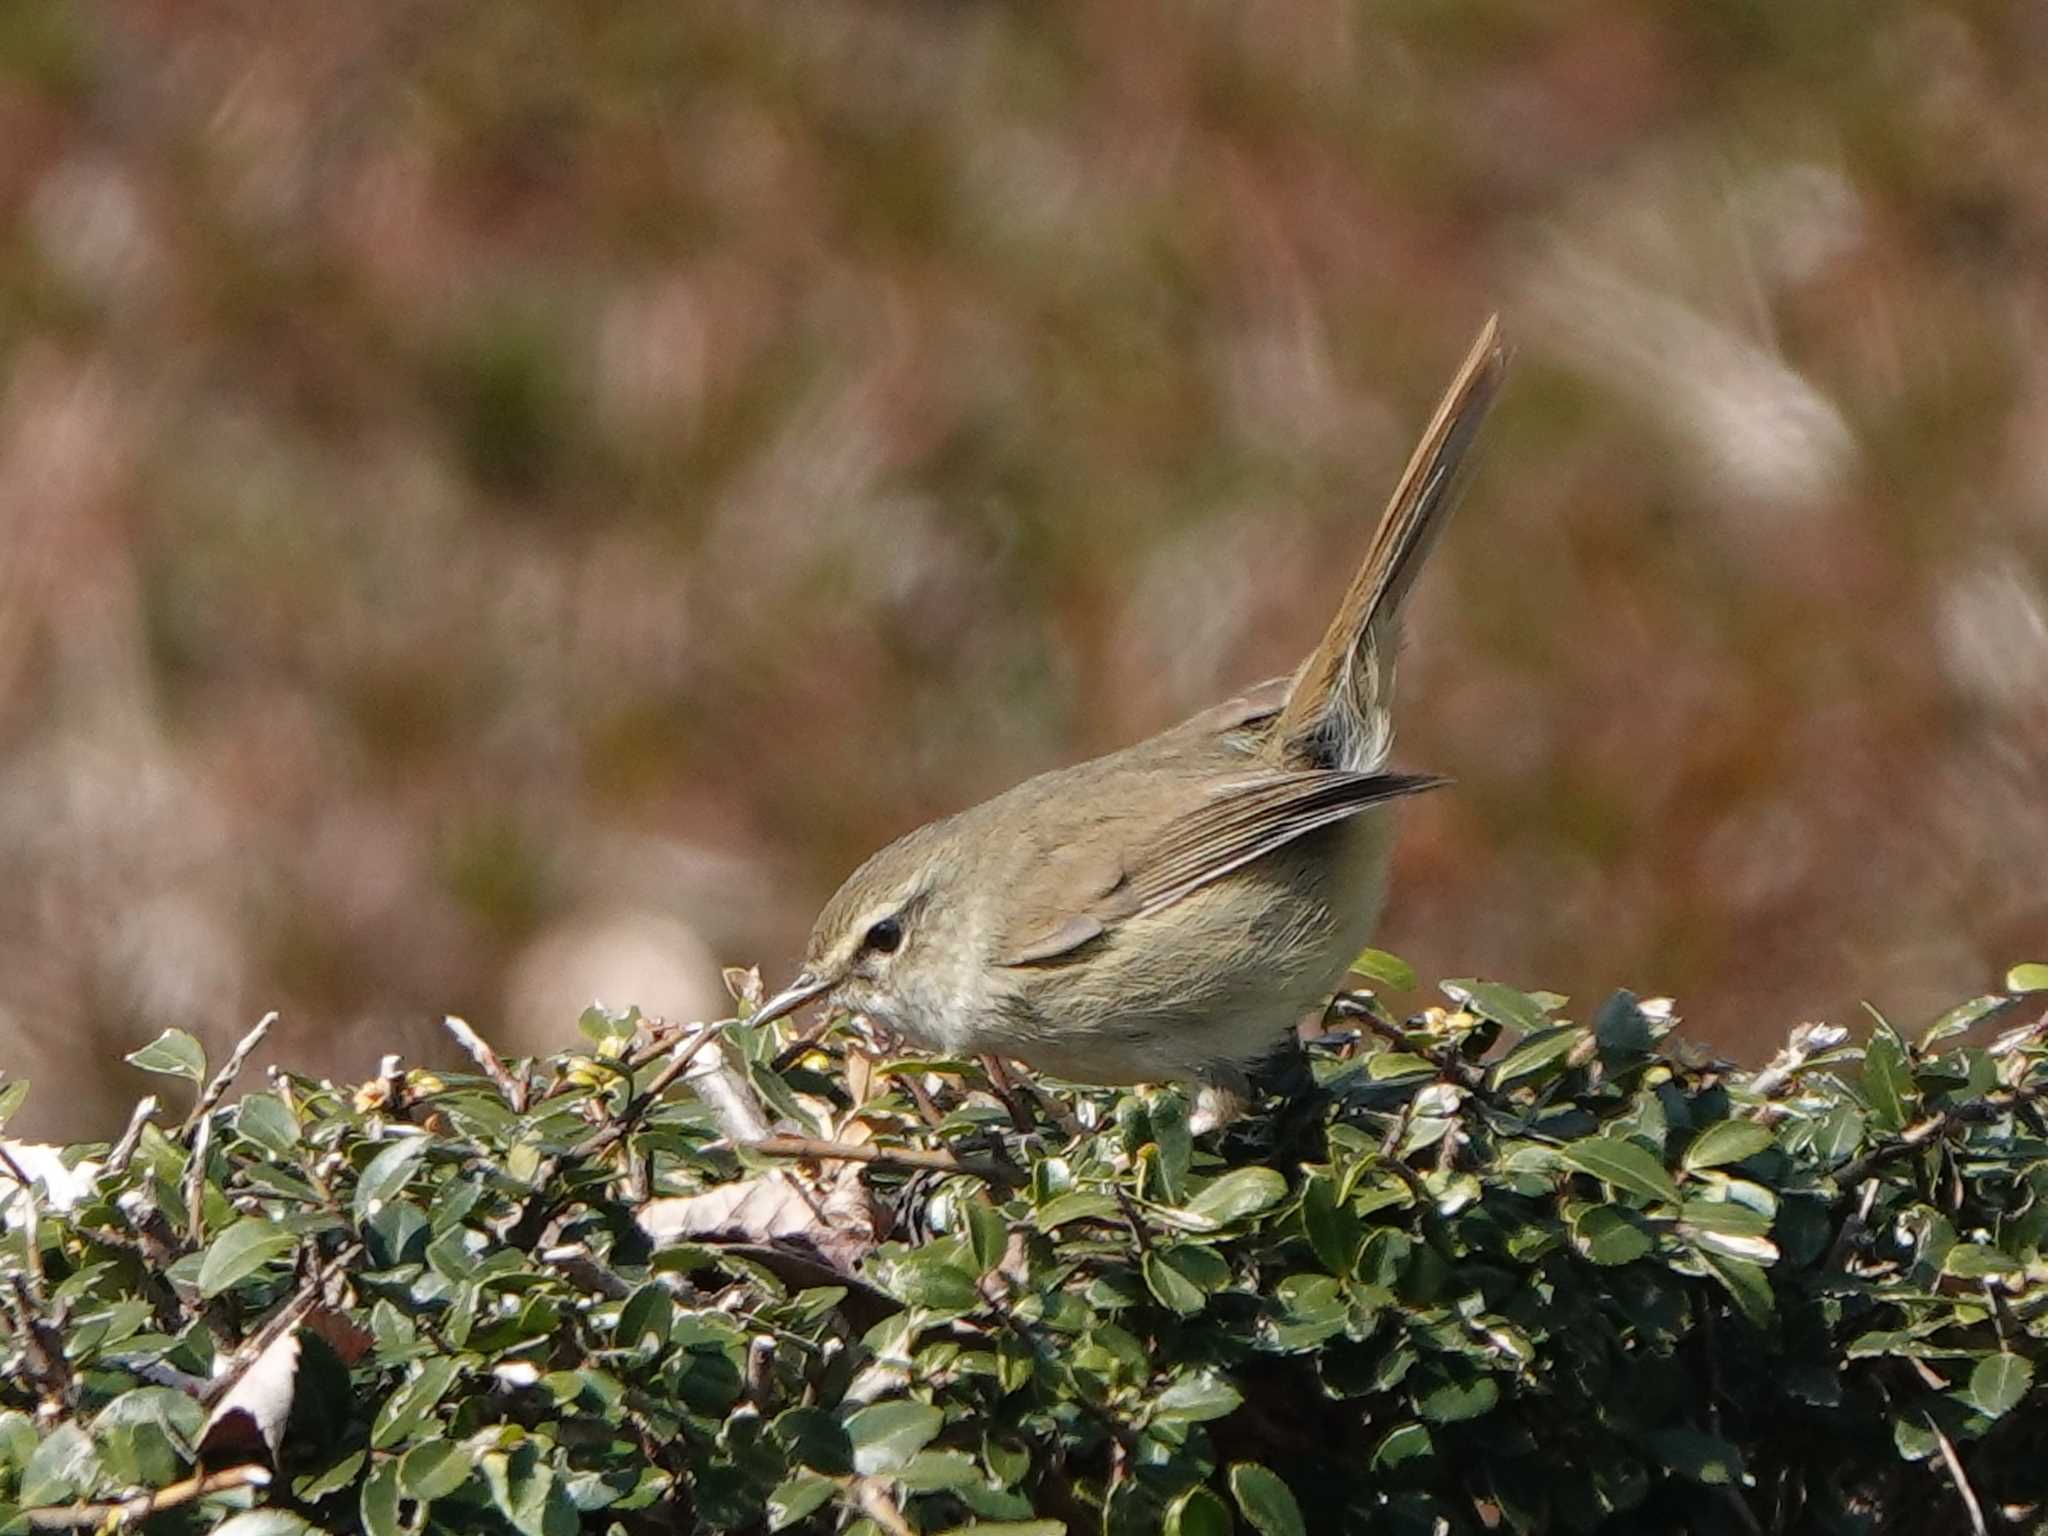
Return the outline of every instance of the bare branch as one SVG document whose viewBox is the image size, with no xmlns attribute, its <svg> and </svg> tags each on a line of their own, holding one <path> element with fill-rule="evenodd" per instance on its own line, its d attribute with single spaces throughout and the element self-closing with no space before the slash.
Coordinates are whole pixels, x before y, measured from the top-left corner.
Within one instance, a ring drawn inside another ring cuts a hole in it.
<svg viewBox="0 0 2048 1536">
<path fill-rule="evenodd" d="M 244 1487 L 264 1487 L 271 1481 L 271 1471 L 255 1463 L 192 1477 L 159 1489 L 117 1501 L 29 1509 L 23 1513 L 31 1530 L 89 1530 L 126 1525 L 149 1516 L 212 1495 Z"/>
<path fill-rule="evenodd" d="M 274 1010 L 265 1014 L 251 1030 L 237 1043 L 228 1059 L 199 1096 L 180 1129 L 181 1137 L 216 1107 L 239 1075 L 253 1051 L 260 1045 L 280 1015 Z"/>
</svg>

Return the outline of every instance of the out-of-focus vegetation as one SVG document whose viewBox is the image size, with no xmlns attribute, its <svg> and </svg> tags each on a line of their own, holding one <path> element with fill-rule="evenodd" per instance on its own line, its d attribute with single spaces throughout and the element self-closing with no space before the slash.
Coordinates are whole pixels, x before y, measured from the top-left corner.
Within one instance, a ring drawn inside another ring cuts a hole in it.
<svg viewBox="0 0 2048 1536">
<path fill-rule="evenodd" d="M 1986 984 L 2048 929 L 2048 291 L 2048 29 L 2029 6 L 1731 0 L 1400 6 L 1294 0 L 1150 7 L 973 3 L 464 5 L 32 4 L 0 10 L 0 1054 L 47 1086 L 174 1023 L 221 1043 L 274 1004 L 287 1060 L 356 1074 L 453 1007 L 530 1046 L 558 1036 L 590 993 L 682 1016 L 715 1006 L 716 954 L 789 954 L 818 897 L 886 836 L 1041 768 L 1120 743 L 1292 662 L 1315 635 L 1436 392 L 1482 314 L 1498 305 L 1521 351 L 1479 481 L 1416 605 L 1398 756 L 1459 781 L 1410 813 L 1385 940 L 1430 968 L 1545 975 L 1578 990 L 1620 974 L 1688 997 L 1695 1031 L 1746 1054 L 1763 1020 L 1846 1012 L 1865 993 L 1908 1020 Z M 41 1093 L 17 1130 L 43 1135 L 106 1123 L 133 1082 Z"/>
</svg>

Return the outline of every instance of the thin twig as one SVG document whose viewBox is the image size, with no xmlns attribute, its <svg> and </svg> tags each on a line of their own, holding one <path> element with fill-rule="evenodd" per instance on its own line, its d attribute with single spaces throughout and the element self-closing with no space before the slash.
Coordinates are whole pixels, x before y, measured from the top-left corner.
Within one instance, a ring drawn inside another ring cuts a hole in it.
<svg viewBox="0 0 2048 1536">
<path fill-rule="evenodd" d="M 146 1095 L 135 1105 L 123 1134 L 113 1147 L 101 1171 L 100 1179 L 111 1182 L 124 1175 L 138 1148 L 145 1127 L 157 1110 L 160 1101 L 153 1095 Z"/>
<path fill-rule="evenodd" d="M 566 1278 L 588 1290 L 614 1300 L 623 1300 L 633 1293 L 634 1286 L 622 1277 L 599 1263 L 586 1245 L 577 1243 L 544 1249 L 536 1255 L 540 1260 L 557 1270 Z"/>
<path fill-rule="evenodd" d="M 711 1024 L 674 1049 L 669 1060 L 641 1092 L 634 1097 L 615 1121 L 595 1132 L 571 1150 L 571 1158 L 580 1160 L 596 1156 L 625 1136 L 683 1073 L 701 1050 L 723 1031 L 720 1024 Z"/>
<path fill-rule="evenodd" d="M 1955 1105 L 1904 1130 L 1898 1138 L 1859 1156 L 1832 1174 L 1838 1188 L 1847 1189 L 1880 1166 L 1901 1157 L 1967 1123 L 1980 1123 L 2040 1098 L 2044 1089 L 2028 1087 L 1990 1092 L 1983 1097 Z"/>
<path fill-rule="evenodd" d="M 212 1119 L 204 1116 L 198 1122 L 181 1191 L 186 1207 L 188 1240 L 196 1247 L 204 1243 L 204 1196 L 206 1167 L 212 1135 Z"/>
<path fill-rule="evenodd" d="M 23 1260 L 33 1295 L 38 1299 L 44 1294 L 45 1282 L 39 1237 L 40 1212 L 31 1177 L 4 1143 L 0 1143 L 0 1164 L 18 1186 L 18 1196 L 24 1208 L 23 1233 Z"/>
<path fill-rule="evenodd" d="M 117 1527 L 202 1498 L 244 1487 L 265 1487 L 273 1477 L 268 1469 L 254 1463 L 188 1478 L 162 1488 L 117 1501 L 29 1509 L 23 1513 L 32 1530 L 93 1530 L 109 1526 Z"/>
<path fill-rule="evenodd" d="M 1982 1507 L 1965 1472 L 1955 1447 L 1950 1438 L 1930 1415 L 1927 1421 L 1937 1439 L 1944 1460 L 1966 1507 L 1975 1536 L 1988 1536 L 1988 1528 Z"/>
<path fill-rule="evenodd" d="M 949 1151 L 913 1148 L 889 1148 L 790 1135 L 776 1135 L 742 1143 L 747 1149 L 768 1156 L 858 1162 L 904 1171 L 935 1171 L 969 1175 L 1006 1188 L 1020 1187 L 1024 1178 L 1019 1170 L 995 1161 L 962 1158 Z"/>
<path fill-rule="evenodd" d="M 985 1054 L 980 1058 L 985 1070 L 991 1090 L 1004 1106 L 1018 1130 L 1028 1134 L 1038 1129 L 1037 1120 L 1023 1099 L 1018 1095 L 1000 1058 L 992 1054 Z"/>
<path fill-rule="evenodd" d="M 320 1301 L 328 1283 L 362 1252 L 360 1243 L 348 1243 L 309 1276 L 289 1300 L 270 1315 L 258 1329 L 239 1344 L 223 1367 L 210 1377 L 202 1401 L 209 1405 L 222 1399 L 280 1336 L 299 1325 Z"/>
<path fill-rule="evenodd" d="M 464 1019 L 448 1014 L 443 1019 L 443 1025 L 497 1088 L 515 1114 L 523 1114 L 527 1107 L 527 1084 L 514 1077 L 494 1050 Z"/>
<path fill-rule="evenodd" d="M 279 1017 L 275 1010 L 265 1014 L 251 1030 L 237 1043 L 228 1059 L 207 1085 L 180 1128 L 180 1136 L 184 1135 L 219 1103 L 239 1075 L 253 1051 L 259 1046 Z"/>
</svg>

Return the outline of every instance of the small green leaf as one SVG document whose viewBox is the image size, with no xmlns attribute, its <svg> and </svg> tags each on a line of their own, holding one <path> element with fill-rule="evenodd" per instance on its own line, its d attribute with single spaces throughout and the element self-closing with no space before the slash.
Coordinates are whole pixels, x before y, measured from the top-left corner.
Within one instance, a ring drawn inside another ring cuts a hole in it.
<svg viewBox="0 0 2048 1536">
<path fill-rule="evenodd" d="M 767 1511 L 770 1531 L 779 1531 L 803 1519 L 817 1510 L 833 1496 L 838 1486 L 833 1480 L 810 1473 L 802 1473 L 779 1484 L 769 1493 Z"/>
<path fill-rule="evenodd" d="M 1677 1203 L 1679 1194 L 1671 1175 L 1654 1155 L 1633 1143 L 1612 1137 L 1592 1136 L 1569 1144 L 1561 1149 L 1559 1154 L 1567 1164 L 1616 1188 L 1650 1200 Z"/>
<path fill-rule="evenodd" d="M 18 1494 L 23 1505 L 47 1505 L 65 1502 L 91 1492 L 99 1476 L 99 1457 L 92 1441 L 76 1424 L 62 1423 L 39 1441 L 22 1471 Z"/>
<path fill-rule="evenodd" d="M 615 1342 L 622 1349 L 661 1349 L 669 1343 L 675 1312 L 673 1293 L 659 1281 L 651 1281 L 634 1290 L 622 1305 L 614 1335 Z"/>
<path fill-rule="evenodd" d="M 1164 1524 L 1164 1536 L 1233 1536 L 1235 1524 L 1228 1507 L 1219 1496 L 1205 1486 L 1198 1484 L 1186 1490 L 1168 1508 Z"/>
<path fill-rule="evenodd" d="M 235 1127 L 237 1132 L 274 1156 L 287 1157 L 296 1147 L 301 1135 L 299 1124 L 276 1093 L 254 1092 L 245 1096 L 235 1108 Z"/>
<path fill-rule="evenodd" d="M 1213 1180 L 1194 1196 L 1187 1206 L 1189 1211 L 1218 1225 L 1225 1225 L 1273 1206 L 1285 1197 L 1287 1190 L 1285 1178 L 1274 1169 L 1254 1166 L 1235 1169 Z"/>
<path fill-rule="evenodd" d="M 1394 990 L 1407 991 L 1416 988 L 1418 979 L 1414 970 L 1399 957 L 1383 950 L 1368 947 L 1358 955 L 1349 968 L 1351 972 L 1364 977 L 1378 986 Z"/>
<path fill-rule="evenodd" d="M 399 1193 L 428 1149 L 430 1138 L 424 1135 L 413 1135 L 394 1140 L 375 1155 L 359 1176 L 354 1195 L 353 1212 L 355 1221 L 360 1224 L 370 1219 L 388 1201 Z"/>
<path fill-rule="evenodd" d="M 2016 1273 L 2023 1267 L 2017 1260 L 1988 1245 L 1973 1243 L 1958 1243 L 1949 1249 L 1942 1263 L 1943 1272 L 1960 1278 L 1977 1279 Z"/>
<path fill-rule="evenodd" d="M 1942 1013 L 1923 1033 L 1918 1044 L 1923 1052 L 1941 1041 L 1959 1034 L 2017 1005 L 2017 998 L 1988 993 Z"/>
<path fill-rule="evenodd" d="M 1363 1238 L 1361 1224 L 1351 1210 L 1339 1201 L 1336 1182 L 1324 1174 L 1310 1176 L 1303 1187 L 1302 1208 L 1303 1223 L 1316 1256 L 1332 1274 L 1342 1277 L 1349 1276 L 1355 1267 Z"/>
<path fill-rule="evenodd" d="M 1426 1460 L 1434 1454 L 1433 1437 L 1425 1424 L 1411 1421 L 1397 1426 L 1382 1437 L 1372 1453 L 1370 1464 L 1375 1471 L 1392 1471 L 1408 1464 Z"/>
<path fill-rule="evenodd" d="M 1242 1403 L 1242 1396 L 1228 1380 L 1214 1373 L 1199 1371 L 1174 1380 L 1153 1402 L 1152 1416 L 1156 1420 L 1175 1422 L 1200 1422 L 1222 1417 L 1234 1411 Z"/>
<path fill-rule="evenodd" d="M 846 1420 L 845 1428 L 853 1447 L 854 1471 L 868 1475 L 887 1472 L 900 1468 L 935 1438 L 944 1426 L 944 1411 L 930 1404 L 901 1400 L 876 1404 L 857 1411 Z"/>
<path fill-rule="evenodd" d="M 403 1528 L 399 1519 L 400 1493 L 398 1459 L 390 1458 L 378 1462 L 362 1485 L 359 1496 L 359 1515 L 367 1536 L 401 1536 Z"/>
<path fill-rule="evenodd" d="M 1008 1223 L 996 1208 L 983 1199 L 974 1199 L 965 1203 L 965 1215 L 970 1249 L 981 1274 L 991 1273 L 1000 1265 L 1008 1249 L 1009 1237 Z"/>
<path fill-rule="evenodd" d="M 467 1449 L 441 1437 L 433 1437 L 416 1442 L 406 1450 L 399 1461 L 400 1490 L 408 1497 L 424 1501 L 445 1497 L 455 1492 L 467 1483 L 474 1469 L 473 1458 Z"/>
<path fill-rule="evenodd" d="M 2026 1395 L 2032 1378 L 2032 1363 L 2024 1357 L 2001 1353 L 1982 1358 L 1972 1371 L 1967 1393 L 1970 1403 L 1989 1418 L 1998 1419 L 2018 1404 Z"/>
<path fill-rule="evenodd" d="M 1739 1486 L 1745 1474 L 1742 1459 L 1736 1447 L 1720 1437 L 1690 1428 L 1674 1427 L 1651 1432 L 1644 1439 L 1665 1467 L 1695 1482 L 1711 1486 Z"/>
<path fill-rule="evenodd" d="M 293 1252 L 298 1240 L 294 1233 L 263 1217 L 246 1217 L 225 1229 L 208 1245 L 199 1269 L 198 1286 L 203 1297 L 217 1296 L 270 1263 Z"/>
<path fill-rule="evenodd" d="M 206 1054 L 198 1041 L 184 1030 L 166 1029 L 156 1040 L 123 1058 L 130 1064 L 150 1073 L 187 1078 L 196 1085 L 204 1082 L 207 1068 Z"/>
<path fill-rule="evenodd" d="M 1183 1316 L 1192 1316 L 1202 1311 L 1207 1301 L 1203 1291 L 1162 1258 L 1155 1249 L 1144 1254 L 1142 1261 L 1142 1272 L 1148 1288 L 1159 1302 Z"/>
<path fill-rule="evenodd" d="M 1633 1211 L 1617 1205 L 1597 1205 L 1582 1211 L 1571 1225 L 1574 1245 L 1592 1262 L 1604 1266 L 1618 1266 L 1645 1257 L 1653 1250 L 1654 1240 Z"/>
<path fill-rule="evenodd" d="M 1754 1326 L 1764 1327 L 1774 1311 L 1774 1296 L 1765 1270 L 1756 1263 L 1703 1248 L 1694 1248 L 1696 1256 L 1728 1291 L 1747 1320 Z"/>
<path fill-rule="evenodd" d="M 400 1385 L 387 1399 L 374 1420 L 371 1431 L 371 1445 L 377 1449 L 383 1449 L 410 1439 L 428 1422 L 440 1400 L 459 1373 L 459 1361 L 448 1357 L 435 1357 L 425 1361 L 414 1375 Z"/>
<path fill-rule="evenodd" d="M 1723 1120 L 1710 1125 L 1691 1141 L 1682 1157 L 1683 1167 L 1695 1171 L 1741 1162 L 1772 1146 L 1776 1140 L 1770 1129 L 1754 1121 L 1744 1120 Z"/>
<path fill-rule="evenodd" d="M 1456 1367 L 1443 1363 L 1418 1371 L 1412 1379 L 1416 1411 L 1426 1420 L 1439 1423 L 1459 1422 L 1486 1414 L 1498 1403 L 1499 1383 L 1490 1375 L 1479 1373 L 1468 1367 Z"/>
<path fill-rule="evenodd" d="M 1442 982 L 1442 990 L 1472 1013 L 1528 1036 L 1549 1027 L 1548 1011 L 1539 1000 L 1522 991 L 1497 982 L 1466 979 Z"/>
<path fill-rule="evenodd" d="M 0 1126 L 4 1126 L 6 1122 L 20 1107 L 26 1098 L 29 1087 L 29 1079 L 15 1078 L 0 1085 Z"/>
<path fill-rule="evenodd" d="M 887 1284 L 891 1292 L 907 1304 L 954 1316 L 961 1316 L 981 1308 L 986 1303 L 974 1276 L 966 1267 L 929 1252 L 914 1252 L 890 1266 L 887 1273 Z"/>
<path fill-rule="evenodd" d="M 1240 1509 L 1252 1526 L 1264 1536 L 1306 1536 L 1306 1528 L 1298 1505 L 1291 1491 L 1280 1477 L 1258 1463 L 1236 1463 L 1229 1471 L 1230 1487 Z"/>
<path fill-rule="evenodd" d="M 1494 1086 L 1501 1087 L 1541 1071 L 1567 1056 L 1584 1036 L 1584 1031 L 1575 1025 L 1561 1025 L 1536 1031 L 1525 1038 L 1499 1061 L 1494 1069 Z"/>
<path fill-rule="evenodd" d="M 1101 1220 L 1120 1216 L 1121 1209 L 1113 1197 L 1093 1190 L 1068 1190 L 1046 1200 L 1035 1213 L 1035 1223 L 1041 1232 L 1049 1232 L 1065 1223 L 1084 1219 Z"/>
<path fill-rule="evenodd" d="M 2006 987 L 2009 992 L 2024 994 L 2048 991 L 2048 963 L 2022 963 L 2010 968 L 2006 978 Z"/>
<path fill-rule="evenodd" d="M 1911 1102 L 1915 1093 L 1906 1047 L 1895 1031 L 1886 1025 L 1875 1030 L 1865 1048 L 1862 1084 L 1872 1123 L 1881 1129 L 1895 1132 L 1904 1128 L 1911 1114 Z"/>
</svg>

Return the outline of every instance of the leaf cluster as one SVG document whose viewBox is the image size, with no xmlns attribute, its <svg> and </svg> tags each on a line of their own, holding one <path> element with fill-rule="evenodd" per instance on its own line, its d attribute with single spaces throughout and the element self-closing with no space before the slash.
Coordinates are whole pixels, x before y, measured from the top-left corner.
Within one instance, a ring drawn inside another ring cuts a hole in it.
<svg viewBox="0 0 2048 1536">
<path fill-rule="evenodd" d="M 1216 1137 L 1192 1138 L 1182 1092 L 1007 1086 L 973 1062 L 875 1056 L 845 1020 L 815 1041 L 734 1021 L 716 1037 L 592 1011 L 587 1050 L 507 1066 L 476 1040 L 477 1073 L 390 1070 L 351 1088 L 284 1073 L 227 1105 L 195 1041 L 170 1034 L 133 1059 L 205 1090 L 182 1125 L 140 1116 L 120 1145 L 69 1149 L 92 1181 L 70 1206 L 17 1190 L 0 1259 L 0 1530 L 107 1526 L 273 1533 L 772 1531 L 1054 1536 L 1057 1532 L 1897 1531 L 2047 1528 L 2048 1024 L 2024 966 L 2004 993 L 1972 1001 L 1911 1037 L 1882 1020 L 1862 1046 L 1837 1027 L 1803 1025 L 1764 1069 L 1744 1072 L 1673 1046 L 1669 1007 L 1619 994 L 1579 1021 L 1562 998 L 1483 981 L 1446 983 L 1451 1004 L 1398 1021 L 1361 995 L 1286 1099 Z M 1984 1042 L 1998 1014 L 2024 1021 Z"/>
</svg>

